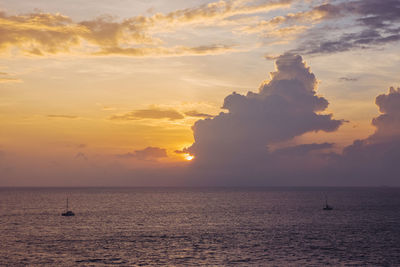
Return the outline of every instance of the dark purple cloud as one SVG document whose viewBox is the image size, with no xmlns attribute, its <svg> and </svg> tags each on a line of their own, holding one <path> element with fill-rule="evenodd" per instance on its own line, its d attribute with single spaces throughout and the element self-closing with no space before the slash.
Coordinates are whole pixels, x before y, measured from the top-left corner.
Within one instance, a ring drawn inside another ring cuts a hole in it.
<svg viewBox="0 0 400 267">
<path fill-rule="evenodd" d="M 335 132 L 344 121 L 333 119 L 332 115 L 320 114 L 328 107 L 328 102 L 325 98 L 316 95 L 316 78 L 298 55 L 285 54 L 276 59 L 276 72 L 271 73 L 271 80 L 264 82 L 257 93 L 249 92 L 245 95 L 234 93 L 225 98 L 223 108 L 227 110 L 212 118 L 197 121 L 193 127 L 195 143 L 181 152 L 193 154 L 195 158 L 186 175 L 191 178 L 192 184 L 201 185 L 321 185 L 400 185 L 400 168 L 397 163 L 400 158 L 400 89 L 391 88 L 388 94 L 379 95 L 375 100 L 382 114 L 372 120 L 372 124 L 376 127 L 375 133 L 363 140 L 356 140 L 352 145 L 345 147 L 342 153 L 333 152 L 334 143 L 321 143 L 301 144 L 273 150 L 269 147 L 283 141 L 290 141 L 295 137 L 313 131 Z"/>
<path fill-rule="evenodd" d="M 264 172 L 266 166 L 272 162 L 273 152 L 269 151 L 269 146 L 277 142 L 286 141 L 308 132 L 319 131 L 333 132 L 344 122 L 332 118 L 332 114 L 319 114 L 328 107 L 328 102 L 325 98 L 316 95 L 317 81 L 314 75 L 302 60 L 301 56 L 289 54 L 285 54 L 276 59 L 276 71 L 271 73 L 271 80 L 264 82 L 259 89 L 259 93 L 249 92 L 245 95 L 234 93 L 226 97 L 222 108 L 227 110 L 211 119 L 199 120 L 193 125 L 193 130 L 195 142 L 183 151 L 195 156 L 194 168 L 205 168 L 220 176 L 250 172 Z M 329 148 L 331 144 L 310 144 L 302 147 L 292 148 L 292 152 L 296 150 L 306 153 L 325 148 Z M 285 151 L 275 152 L 283 156 Z"/>
<path fill-rule="evenodd" d="M 376 131 L 372 135 L 365 139 L 359 140 L 355 140 L 352 145 L 345 147 L 342 154 L 319 151 L 315 155 L 295 149 L 294 153 L 285 153 L 286 157 L 276 154 L 272 157 L 277 166 L 285 166 L 289 171 L 284 171 L 280 173 L 281 182 L 288 184 L 296 184 L 296 180 L 288 178 L 290 173 L 299 180 L 301 184 L 326 185 L 375 186 L 386 185 L 400 185 L 400 168 L 398 163 L 400 158 L 400 88 L 396 89 L 392 87 L 387 94 L 382 94 L 376 97 L 376 103 L 379 109 L 382 114 L 372 120 L 372 124 L 376 127 Z M 315 168 L 308 168 L 304 167 L 311 163 L 319 166 Z M 300 164 L 292 164 L 293 162 L 300 160 Z M 289 152 L 286 148 L 283 152 Z"/>
<path fill-rule="evenodd" d="M 324 143 L 320 144 L 315 143 L 311 144 L 306 144 L 289 147 L 279 149 L 274 152 L 275 155 L 291 155 L 289 156 L 298 155 L 303 156 L 304 154 L 308 154 L 314 151 L 319 151 L 325 149 L 329 149 L 333 147 L 333 143 Z"/>
<path fill-rule="evenodd" d="M 400 178 L 400 168 L 398 164 L 400 157 L 400 88 L 395 89 L 391 87 L 388 94 L 384 94 L 377 96 L 376 103 L 379 109 L 382 114 L 372 120 L 372 124 L 376 127 L 375 133 L 363 140 L 356 140 L 352 145 L 345 148 L 343 155 L 345 161 L 350 161 L 358 167 L 353 172 L 358 171 L 364 174 L 364 176 L 371 179 L 371 176 L 380 180 L 384 183 L 392 183 Z"/>
<path fill-rule="evenodd" d="M 380 95 L 376 98 L 376 102 L 382 114 L 372 120 L 372 124 L 376 127 L 376 131 L 372 135 L 365 139 L 361 140 L 357 140 L 351 145 L 345 148 L 339 162 L 334 162 L 337 166 L 336 170 L 341 170 L 346 176 L 350 176 L 354 184 L 379 185 L 400 185 L 400 168 L 399 164 L 400 154 L 400 89 L 390 88 L 389 93 Z"/>
<path fill-rule="evenodd" d="M 400 0 L 360 0 L 358 1 L 344 1 L 337 4 L 325 4 L 314 8 L 314 10 L 318 10 L 322 9 L 325 13 L 324 20 L 329 20 L 329 26 L 325 25 L 321 27 L 312 28 L 312 30 L 306 34 L 302 43 L 295 49 L 291 52 L 303 54 L 320 54 L 342 52 L 354 49 L 363 49 L 375 47 L 398 41 L 400 40 Z M 343 23 L 335 22 L 335 19 L 346 20 L 350 21 Z M 346 33 L 339 33 L 346 30 Z"/>
</svg>

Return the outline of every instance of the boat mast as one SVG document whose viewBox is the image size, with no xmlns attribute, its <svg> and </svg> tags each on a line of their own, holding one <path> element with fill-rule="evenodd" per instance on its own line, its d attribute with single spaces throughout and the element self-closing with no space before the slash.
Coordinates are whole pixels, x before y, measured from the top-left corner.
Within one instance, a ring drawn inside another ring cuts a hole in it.
<svg viewBox="0 0 400 267">
<path fill-rule="evenodd" d="M 327 208 L 328 204 L 327 199 L 327 195 L 325 195 L 326 205 L 325 205 Z"/>
<path fill-rule="evenodd" d="M 66 209 L 68 212 L 68 198 L 67 196 Z"/>
</svg>

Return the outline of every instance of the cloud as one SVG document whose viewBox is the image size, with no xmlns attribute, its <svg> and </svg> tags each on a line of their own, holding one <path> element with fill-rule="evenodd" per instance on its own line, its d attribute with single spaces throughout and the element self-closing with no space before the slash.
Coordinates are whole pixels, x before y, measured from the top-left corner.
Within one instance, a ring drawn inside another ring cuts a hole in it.
<svg viewBox="0 0 400 267">
<path fill-rule="evenodd" d="M 114 115 L 110 117 L 110 120 L 118 120 L 127 121 L 131 120 L 150 119 L 163 119 L 176 120 L 183 119 L 184 117 L 181 113 L 173 109 L 165 109 L 154 107 L 150 107 L 152 108 L 146 109 L 135 110 L 124 114 L 118 115 Z"/>
<path fill-rule="evenodd" d="M 225 98 L 223 108 L 227 110 L 212 118 L 198 120 L 192 128 L 195 141 L 191 146 L 175 152 L 195 155 L 185 176 L 190 177 L 192 185 L 292 185 L 346 185 L 350 186 L 363 185 L 400 185 L 400 169 L 397 162 L 400 157 L 400 88 L 391 87 L 388 93 L 376 96 L 376 102 L 381 114 L 372 120 L 372 124 L 376 127 L 376 131 L 366 139 L 355 140 L 353 144 L 344 148 L 341 154 L 333 151 L 335 144 L 326 142 L 322 143 L 298 144 L 282 148 L 282 144 L 294 142 L 294 137 L 313 131 L 334 132 L 346 121 L 333 119 L 332 115 L 323 113 L 328 104 L 326 99 L 316 94 L 317 84 L 315 76 L 298 55 L 285 54 L 276 58 L 276 71 L 271 73 L 271 79 L 263 83 L 257 93 L 249 92 L 245 95 L 234 93 Z"/>
<path fill-rule="evenodd" d="M 314 143 L 312 144 L 305 144 L 289 147 L 279 149 L 275 151 L 274 152 L 275 155 L 288 155 L 292 156 L 296 155 L 303 156 L 314 151 L 318 151 L 324 149 L 329 149 L 333 147 L 333 143 L 326 143 L 318 144 Z"/>
<path fill-rule="evenodd" d="M 376 97 L 376 103 L 379 109 L 382 114 L 372 120 L 372 124 L 376 127 L 376 131 L 373 135 L 369 137 L 369 140 L 383 140 L 400 139 L 400 88 L 391 87 L 388 94 L 383 94 Z"/>
<path fill-rule="evenodd" d="M 195 110 L 190 110 L 192 111 L 188 111 L 184 113 L 187 116 L 193 117 L 197 117 L 210 118 L 214 116 L 209 114 L 199 112 Z"/>
<path fill-rule="evenodd" d="M 318 28 L 313 28 L 312 33 L 304 38 L 303 42 L 296 49 L 292 50 L 293 53 L 310 54 L 322 54 L 348 51 L 354 49 L 365 49 L 387 44 L 388 43 L 396 42 L 400 40 L 400 18 L 398 14 L 400 13 L 400 0 L 394 0 L 383 1 L 377 0 L 358 0 L 354 1 L 339 2 L 337 5 L 331 5 L 328 14 L 334 12 L 335 16 L 329 16 L 323 19 L 326 19 L 346 17 L 354 22 L 352 26 L 347 23 L 337 23 L 334 28 L 325 26 Z"/>
<path fill-rule="evenodd" d="M 345 148 L 339 158 L 330 165 L 332 165 L 330 173 L 339 177 L 344 176 L 355 184 L 380 185 L 400 185 L 400 169 L 398 165 L 398 161 L 400 157 L 400 88 L 395 89 L 391 87 L 388 94 L 382 94 L 376 97 L 376 103 L 379 109 L 382 114 L 372 120 L 372 124 L 376 127 L 375 133 L 365 139 L 355 140 L 352 145 Z M 338 183 L 344 183 L 345 181 L 338 179 Z"/>
<path fill-rule="evenodd" d="M 333 40 L 325 40 L 321 42 L 309 42 L 305 44 L 299 48 L 292 51 L 297 53 L 299 52 L 303 52 L 303 54 L 325 54 L 348 51 L 354 49 L 365 49 L 374 47 L 379 45 L 383 45 L 392 42 L 396 42 L 400 40 L 400 34 L 383 35 L 379 31 L 375 30 L 364 30 L 364 31 L 355 33 L 343 34 L 340 38 Z"/>
<path fill-rule="evenodd" d="M 285 38 L 289 36 L 299 35 L 299 34 L 312 27 L 316 23 L 320 22 L 324 20 L 332 19 L 340 17 L 341 10 L 337 7 L 333 5 L 329 4 L 324 4 L 319 6 L 315 7 L 310 10 L 306 11 L 302 11 L 294 13 L 289 13 L 283 16 L 276 16 L 268 20 L 262 20 L 255 24 L 247 25 L 240 28 L 241 32 L 249 34 L 253 34 L 256 33 L 264 37 Z"/>
<path fill-rule="evenodd" d="M 297 143 L 295 137 L 314 131 L 335 132 L 344 121 L 335 119 L 329 114 L 325 114 L 328 102 L 324 97 L 317 94 L 317 79 L 299 55 L 285 54 L 275 58 L 276 70 L 271 73 L 270 79 L 262 83 L 258 92 L 249 92 L 245 95 L 233 93 L 226 97 L 223 104 L 224 112 L 212 117 L 198 120 L 193 126 L 194 142 L 191 146 L 174 152 L 191 154 L 195 156 L 191 162 L 172 163 L 161 160 L 168 157 L 166 149 L 158 147 L 148 147 L 128 153 L 105 158 L 91 160 L 91 164 L 86 164 L 86 155 L 80 151 L 71 161 L 74 163 L 63 163 L 49 167 L 34 156 L 21 159 L 19 155 L 15 157 L 14 163 L 8 153 L 5 166 L 10 166 L 10 176 L 2 183 L 11 184 L 39 182 L 44 185 L 69 183 L 83 185 L 158 185 L 251 186 L 361 186 L 400 185 L 400 170 L 398 163 L 400 156 L 400 88 L 391 87 L 388 92 L 377 96 L 375 102 L 381 113 L 371 121 L 376 128 L 375 132 L 365 139 L 356 140 L 339 154 L 336 145 L 328 142 Z M 65 177 L 60 180 L 53 180 L 56 174 Z M 133 159 L 129 163 L 122 159 Z"/>
<path fill-rule="evenodd" d="M 79 160 L 87 161 L 88 159 L 88 158 L 83 152 L 79 152 L 75 155 L 74 159 Z"/>
<path fill-rule="evenodd" d="M 275 9 L 290 6 L 292 0 L 284 0 L 270 1 L 266 3 L 256 3 L 250 0 L 237 0 L 227 1 L 221 0 L 192 8 L 177 10 L 165 14 L 159 13 L 149 16 L 136 16 L 117 21 L 111 16 L 101 16 L 94 19 L 77 22 L 68 17 L 61 14 L 41 13 L 37 12 L 19 15 L 9 15 L 4 12 L 0 12 L 0 52 L 4 53 L 13 48 L 17 48 L 25 54 L 40 56 L 62 53 L 71 53 L 97 55 L 120 55 L 140 57 L 145 56 L 177 56 L 217 54 L 236 51 L 231 44 L 207 44 L 195 46 L 165 44 L 166 40 L 160 39 L 159 34 L 176 30 L 187 25 L 203 27 L 207 24 L 215 26 L 219 22 L 224 21 L 222 25 L 226 24 L 231 17 L 265 13 Z"/>
<path fill-rule="evenodd" d="M 44 52 L 51 53 L 55 53 L 61 51 L 68 51 L 70 47 L 78 45 L 80 41 L 79 36 L 84 32 L 88 30 L 82 26 L 73 23 L 68 17 L 58 14 L 33 13 L 24 15 L 18 15 L 12 16 L 0 11 L 0 50 L 5 50 L 10 47 L 18 47 L 25 52 L 38 55 L 42 55 Z"/>
<path fill-rule="evenodd" d="M 191 47 L 180 46 L 170 47 L 149 47 L 131 48 L 111 47 L 103 48 L 99 51 L 95 52 L 94 55 L 118 55 L 133 56 L 148 57 L 152 56 L 165 57 L 177 56 L 194 55 L 213 55 L 220 54 L 237 51 L 234 45 L 203 45 L 205 46 Z"/>
<path fill-rule="evenodd" d="M 117 155 L 118 158 L 135 158 L 141 160 L 154 160 L 168 157 L 167 154 L 166 149 L 161 148 L 157 147 L 147 147 L 144 149 L 140 150 L 136 150 L 132 153 L 129 153 Z"/>
<path fill-rule="evenodd" d="M 324 131 L 329 132 L 336 131 L 343 122 L 332 118 L 332 114 L 320 114 L 328 107 L 328 101 L 324 98 L 316 95 L 317 81 L 314 75 L 302 60 L 301 56 L 289 54 L 285 54 L 276 59 L 276 71 L 271 73 L 271 79 L 262 84 L 258 93 L 250 92 L 245 95 L 234 93 L 225 98 L 223 108 L 227 110 L 212 118 L 197 121 L 192 128 L 195 141 L 191 146 L 182 151 L 194 155 L 196 164 L 213 164 L 217 166 L 223 164 L 241 166 L 245 165 L 249 166 L 261 159 L 266 159 L 269 155 L 268 146 L 275 143 L 289 140 L 305 133 L 315 131 Z"/>
<path fill-rule="evenodd" d="M 380 46 L 400 40 L 400 0 L 367 0 L 339 1 L 312 6 L 313 0 L 297 7 L 296 13 L 290 7 L 296 7 L 291 0 L 264 1 L 246 0 L 221 0 L 190 8 L 175 10 L 168 13 L 159 13 L 149 16 L 135 16 L 120 20 L 105 15 L 83 21 L 74 21 L 70 18 L 61 14 L 41 13 L 37 12 L 19 15 L 10 15 L 0 11 L 0 52 L 20 51 L 24 54 L 39 56 L 62 53 L 71 53 L 82 55 L 102 56 L 115 55 L 135 57 L 167 57 L 201 55 L 212 55 L 242 51 L 256 46 L 242 41 L 248 38 L 233 38 L 232 34 L 250 34 L 263 38 L 267 44 L 287 43 L 294 38 L 298 40 L 291 52 L 302 54 L 318 54 L 333 53 L 355 49 Z M 213 42 L 195 45 L 184 42 L 184 38 L 166 38 L 165 33 L 187 34 L 187 27 L 195 31 L 202 41 L 208 39 L 210 26 L 224 33 L 220 36 L 231 36 L 217 41 L 213 36 Z M 267 19 L 265 15 L 273 10 L 286 8 L 290 11 L 280 13 Z M 237 40 L 235 44 L 225 40 Z"/>
<path fill-rule="evenodd" d="M 358 81 L 358 78 L 352 77 L 341 77 L 340 76 L 339 81 L 351 82 L 355 82 Z"/>
<path fill-rule="evenodd" d="M 21 83 L 22 81 L 22 80 L 15 78 L 6 78 L 0 77 L 0 83 Z"/>
<path fill-rule="evenodd" d="M 88 144 L 81 143 L 67 142 L 52 142 L 51 144 L 59 147 L 63 147 L 77 149 L 84 149 L 88 147 Z"/>
<path fill-rule="evenodd" d="M 203 24 L 208 22 L 211 23 L 235 16 L 246 15 L 269 12 L 276 9 L 289 7 L 293 1 L 291 0 L 281 0 L 264 2 L 264 3 L 253 4 L 254 1 L 248 0 L 239 0 L 227 1 L 221 0 L 217 2 L 213 2 L 199 6 L 199 7 L 177 10 L 164 15 L 159 13 L 148 19 L 153 23 L 163 21 L 176 24 L 187 23 L 199 23 Z"/>
<path fill-rule="evenodd" d="M 52 118 L 67 119 L 76 119 L 80 117 L 73 115 L 54 114 L 49 114 L 51 115 L 47 115 L 47 117 Z"/>
<path fill-rule="evenodd" d="M 0 73 L 0 83 L 20 83 L 23 81 L 21 80 L 16 78 L 10 77 L 9 78 L 10 74 L 9 73 L 1 72 Z"/>
</svg>

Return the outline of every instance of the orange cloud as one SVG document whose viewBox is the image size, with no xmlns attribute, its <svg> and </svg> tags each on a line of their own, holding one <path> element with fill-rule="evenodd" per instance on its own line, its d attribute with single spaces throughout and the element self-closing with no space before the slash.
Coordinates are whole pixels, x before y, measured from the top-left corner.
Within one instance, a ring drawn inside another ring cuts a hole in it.
<svg viewBox="0 0 400 267">
<path fill-rule="evenodd" d="M 123 120 L 127 121 L 131 120 L 148 119 L 163 119 L 176 120 L 183 119 L 184 117 L 181 113 L 173 109 L 163 109 L 155 107 L 152 107 L 148 109 L 135 110 L 124 114 L 118 115 L 114 115 L 109 118 L 112 120 Z"/>
<path fill-rule="evenodd" d="M 185 112 L 185 115 L 193 117 L 199 117 L 208 118 L 215 117 L 212 115 L 208 114 L 199 112 L 195 110 L 193 110 Z"/>
<path fill-rule="evenodd" d="M 148 56 L 159 56 L 169 57 L 173 56 L 196 55 L 204 55 L 221 54 L 236 51 L 235 46 L 223 45 L 207 45 L 209 46 L 187 47 L 183 46 L 167 47 L 145 47 L 131 48 L 111 47 L 103 48 L 99 51 L 94 53 L 96 55 L 114 55 L 137 56 L 145 57 Z"/>
<path fill-rule="evenodd" d="M 10 74 L 4 72 L 0 72 L 0 83 L 19 83 L 23 81 L 17 78 L 10 77 L 9 78 Z"/>
<path fill-rule="evenodd" d="M 13 78 L 4 78 L 0 77 L 0 83 L 18 83 L 23 82 L 19 79 Z"/>
<path fill-rule="evenodd" d="M 21 15 L 9 15 L 0 11 L 0 52 L 4 53 L 15 47 L 24 54 L 40 56 L 49 54 L 68 53 L 74 52 L 95 55 L 102 55 L 117 54 L 131 56 L 172 56 L 195 55 L 217 54 L 234 51 L 231 45 L 221 44 L 208 44 L 194 47 L 182 45 L 176 46 L 161 45 L 164 41 L 156 37 L 155 33 L 165 32 L 177 27 L 196 23 L 200 25 L 222 21 L 233 16 L 244 15 L 266 12 L 275 9 L 290 6 L 291 0 L 281 0 L 260 4 L 253 4 L 251 0 L 226 1 L 223 0 L 193 8 L 177 10 L 166 14 L 158 13 L 150 17 L 136 16 L 116 22 L 111 16 L 102 16 L 95 19 L 78 22 L 74 22 L 68 17 L 60 14 L 40 13 L 33 13 Z"/>
<path fill-rule="evenodd" d="M 70 119 L 76 119 L 80 117 L 72 115 L 68 115 L 56 114 L 58 115 L 52 114 L 54 115 L 47 115 L 47 117 L 52 118 Z"/>
<path fill-rule="evenodd" d="M 199 7 L 179 10 L 165 14 L 159 13 L 148 19 L 148 21 L 154 24 L 164 21 L 170 24 L 199 23 L 203 23 L 212 22 L 238 15 L 245 15 L 268 12 L 275 9 L 289 7 L 292 1 L 293 0 L 280 0 L 259 4 L 248 5 L 253 1 L 246 0 L 226 1 L 222 0 L 220 1 L 206 4 Z"/>
<path fill-rule="evenodd" d="M 335 18 L 340 15 L 340 9 L 337 7 L 330 4 L 322 4 L 324 5 L 317 6 L 308 11 L 304 11 L 293 13 L 289 13 L 284 16 L 277 16 L 269 20 L 263 20 L 258 22 L 257 24 L 245 26 L 240 28 L 239 31 L 245 33 L 249 34 L 253 34 L 257 33 L 262 35 L 265 37 L 270 37 L 283 38 L 287 40 L 294 36 L 299 34 L 310 28 L 314 24 L 319 22 L 323 20 Z"/>
<path fill-rule="evenodd" d="M 72 22 L 68 17 L 57 14 L 34 13 L 25 15 L 9 16 L 2 12 L 0 12 L 0 51 L 4 51 L 10 47 L 18 47 L 24 52 L 38 55 L 42 55 L 44 53 L 56 53 L 62 51 L 68 51 L 70 47 L 78 45 L 80 42 L 80 35 L 87 30 L 87 29 Z"/>
</svg>

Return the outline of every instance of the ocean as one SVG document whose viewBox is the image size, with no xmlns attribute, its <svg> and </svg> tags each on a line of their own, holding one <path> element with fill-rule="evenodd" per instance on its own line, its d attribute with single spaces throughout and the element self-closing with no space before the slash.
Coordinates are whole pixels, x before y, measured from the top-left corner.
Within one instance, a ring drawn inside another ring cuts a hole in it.
<svg viewBox="0 0 400 267">
<path fill-rule="evenodd" d="M 131 266 L 400 266 L 400 188 L 314 188 L 0 188 L 0 266 L 108 266 L 112 265 Z M 67 197 L 75 217 L 62 217 Z M 334 209 L 324 212 L 325 196 Z"/>
</svg>

